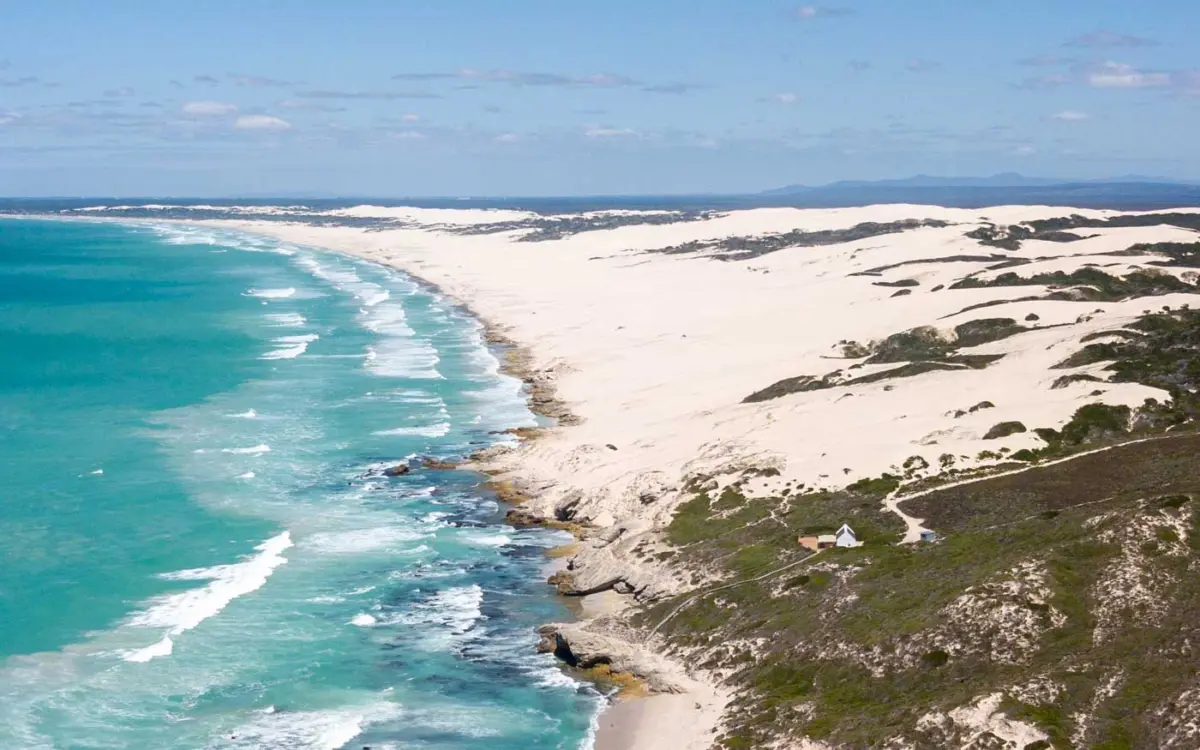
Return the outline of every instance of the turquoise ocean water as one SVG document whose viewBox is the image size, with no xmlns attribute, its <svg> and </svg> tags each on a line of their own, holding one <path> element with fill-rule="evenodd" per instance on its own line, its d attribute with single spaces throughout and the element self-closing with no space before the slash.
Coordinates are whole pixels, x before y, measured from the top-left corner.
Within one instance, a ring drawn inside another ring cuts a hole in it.
<svg viewBox="0 0 1200 750">
<path fill-rule="evenodd" d="M 371 473 L 410 456 L 454 457 L 495 442 L 500 429 L 534 424 L 517 381 L 501 374 L 476 322 L 432 291 L 387 268 L 247 235 L 179 226 L 0 220 L 0 581 L 0 748 L 73 750 L 77 748 L 531 749 L 588 747 L 598 696 L 559 672 L 551 657 L 533 654 L 533 625 L 566 615 L 540 581 L 545 549 L 563 540 L 552 531 L 508 529 L 496 502 L 467 473 L 419 470 L 392 480 Z"/>
</svg>

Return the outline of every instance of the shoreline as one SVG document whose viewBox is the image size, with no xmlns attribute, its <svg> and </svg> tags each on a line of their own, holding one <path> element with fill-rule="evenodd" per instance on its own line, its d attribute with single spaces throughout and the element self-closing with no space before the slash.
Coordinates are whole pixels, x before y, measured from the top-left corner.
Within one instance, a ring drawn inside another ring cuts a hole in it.
<svg viewBox="0 0 1200 750">
<path fill-rule="evenodd" d="M 511 510 L 505 519 L 513 526 L 554 526 L 572 531 L 578 541 L 549 552 L 546 572 L 576 617 L 539 628 L 539 650 L 553 653 L 607 690 L 632 680 L 652 697 L 611 701 L 594 717 L 595 750 L 706 750 L 718 739 L 741 745 L 805 737 L 808 712 L 837 720 L 819 695 L 794 715 L 743 700 L 762 692 L 763 674 L 779 663 L 779 647 L 794 646 L 783 659 L 833 664 L 831 674 L 859 662 L 862 645 L 845 606 L 870 586 L 835 555 L 822 564 L 845 582 L 835 590 L 763 584 L 771 599 L 717 593 L 790 568 L 806 535 L 852 524 L 873 545 L 933 531 L 935 542 L 963 531 L 952 511 L 915 505 L 928 524 L 901 511 L 913 488 L 934 488 L 951 479 L 985 480 L 1023 460 L 1035 464 L 1059 451 L 1063 437 L 1135 430 L 1120 414 L 1153 420 L 1166 390 L 1161 380 L 1110 380 L 1086 344 L 1138 328 L 1152 308 L 1187 310 L 1195 301 L 1200 278 L 1178 248 L 1193 243 L 1200 218 L 1117 220 L 1107 212 L 1045 206 L 995 206 L 982 211 L 885 204 L 851 209 L 765 209 L 738 211 L 697 222 L 637 224 L 530 239 L 521 232 L 477 226 L 497 223 L 496 215 L 471 210 L 440 212 L 367 206 L 330 213 L 334 221 L 179 220 L 198 241 L 215 241 L 225 229 L 394 267 L 466 312 L 483 328 L 478 335 L 503 349 L 501 370 L 522 382 L 539 427 L 509 431 L 519 439 L 473 455 L 461 466 L 481 472 Z M 663 611 L 705 596 L 705 610 L 655 634 L 630 605 L 671 601 Z M 956 737 L 959 719 L 993 694 L 982 694 L 948 713 L 939 732 Z M 338 225 L 338 215 L 399 222 L 372 228 Z M 1088 230 L 1037 234 L 1062 222 Z M 891 601 L 861 598 L 867 615 Z M 872 562 L 890 560 L 879 546 L 864 553 Z M 847 627 L 813 628 L 812 617 Z M 987 689 L 1010 690 L 996 674 Z M 800 747 L 828 747 L 805 738 Z M 724 715 L 735 694 L 738 711 Z"/>
<path fill-rule="evenodd" d="M 704 750 L 710 746 L 712 735 L 706 732 L 684 739 L 679 736 L 698 713 L 707 715 L 701 726 L 715 727 L 726 698 L 712 686 L 696 681 L 690 692 L 647 693 L 642 681 L 630 674 L 630 681 L 615 681 L 576 672 L 573 676 L 580 680 L 616 686 L 592 718 L 592 750 L 660 750 L 664 741 L 671 741 L 678 750 Z M 514 431 L 519 444 L 536 443 L 550 432 L 578 425 L 581 421 L 558 396 L 555 377 L 535 367 L 536 356 L 528 345 L 512 337 L 505 326 L 480 313 L 467 301 L 411 269 L 329 245 L 298 243 L 310 248 L 379 264 L 397 270 L 441 296 L 481 325 L 484 344 L 500 348 L 499 371 L 523 383 L 528 407 L 536 416 L 551 420 L 550 424 Z M 492 477 L 484 483 L 511 512 L 526 506 L 530 495 L 518 468 L 496 464 L 496 457 L 513 449 L 492 445 L 454 467 Z M 572 617 L 571 626 L 584 627 L 593 620 L 615 615 L 627 605 L 613 601 L 614 592 L 609 591 L 578 597 L 556 593 Z M 243 222 L 134 219 L 87 217 L 83 220 L 122 223 L 170 223 L 221 228 L 282 240 L 279 235 L 264 231 L 265 227 L 227 226 Z M 569 531 L 576 541 L 546 551 L 545 571 L 565 571 L 568 558 L 556 556 L 554 551 L 581 545 L 587 538 L 580 528 L 543 518 L 533 525 Z M 677 689 L 679 680 L 673 680 L 672 688 Z M 60 220 L 65 217 L 45 217 Z"/>
</svg>

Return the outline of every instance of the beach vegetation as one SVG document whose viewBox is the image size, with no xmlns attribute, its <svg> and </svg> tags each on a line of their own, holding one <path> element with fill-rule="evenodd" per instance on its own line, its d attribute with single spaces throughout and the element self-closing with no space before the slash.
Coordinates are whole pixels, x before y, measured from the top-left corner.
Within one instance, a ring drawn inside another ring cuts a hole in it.
<svg viewBox="0 0 1200 750">
<path fill-rule="evenodd" d="M 1014 272 L 1003 273 L 989 280 L 971 276 L 951 284 L 951 289 L 975 289 L 1000 287 L 1043 286 L 1050 287 L 1053 291 L 1045 298 L 1075 301 L 1112 301 L 1177 292 L 1195 292 L 1195 286 L 1169 273 L 1154 269 L 1134 271 L 1124 276 L 1114 276 L 1095 268 L 1085 267 L 1069 273 L 1061 271 L 1042 273 L 1027 277 L 1023 277 Z"/>
<path fill-rule="evenodd" d="M 675 254 L 694 254 L 703 253 L 720 260 L 731 261 L 744 261 L 789 248 L 834 245 L 927 227 L 948 227 L 948 222 L 930 219 L 922 220 L 911 219 L 886 223 L 866 222 L 844 229 L 809 231 L 796 229 L 790 232 L 692 241 L 650 251 L 654 253 Z"/>
<path fill-rule="evenodd" d="M 1007 421 L 996 424 L 992 427 L 983 435 L 983 439 L 987 440 L 1004 438 L 1014 434 L 1026 432 L 1027 428 L 1024 424 L 1018 421 Z"/>
</svg>

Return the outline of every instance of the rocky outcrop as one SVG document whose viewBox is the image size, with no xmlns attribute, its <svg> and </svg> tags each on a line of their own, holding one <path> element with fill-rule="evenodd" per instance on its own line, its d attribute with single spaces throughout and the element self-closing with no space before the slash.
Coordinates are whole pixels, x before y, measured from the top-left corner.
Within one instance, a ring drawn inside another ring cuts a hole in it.
<svg viewBox="0 0 1200 750">
<path fill-rule="evenodd" d="M 605 664 L 611 672 L 631 675 L 641 681 L 651 693 L 676 693 L 684 691 L 686 679 L 680 675 L 678 666 L 661 656 L 616 633 L 599 632 L 596 628 L 614 625 L 606 620 L 585 623 L 551 624 L 539 629 L 540 640 L 537 651 L 544 653 L 552 653 L 569 666 L 588 669 Z"/>
<path fill-rule="evenodd" d="M 507 511 L 505 515 L 505 523 L 515 528 L 525 528 L 542 527 L 547 525 L 547 519 L 526 509 L 520 508 L 512 508 Z"/>
</svg>

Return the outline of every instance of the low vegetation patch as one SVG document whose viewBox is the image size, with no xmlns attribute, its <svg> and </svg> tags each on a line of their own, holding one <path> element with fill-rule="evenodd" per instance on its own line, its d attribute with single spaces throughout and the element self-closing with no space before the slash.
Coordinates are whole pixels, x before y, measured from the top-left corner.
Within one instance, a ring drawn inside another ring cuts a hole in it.
<svg viewBox="0 0 1200 750">
<path fill-rule="evenodd" d="M 711 253 L 716 258 L 729 261 L 748 260 L 781 250 L 794 247 L 810 247 L 839 244 L 926 227 L 948 227 L 948 222 L 930 219 L 922 220 L 911 219 L 887 223 L 865 222 L 846 229 L 813 231 L 795 230 L 786 233 L 745 236 L 693 241 L 650 251 L 655 253 L 676 254 Z"/>
<path fill-rule="evenodd" d="M 983 435 L 983 439 L 988 440 L 1004 438 L 1014 434 L 1023 433 L 1027 431 L 1026 425 L 1018 421 L 1007 421 L 996 424 Z"/>
<path fill-rule="evenodd" d="M 897 363 L 907 363 L 899 367 L 851 378 L 848 370 L 839 370 L 820 376 L 805 375 L 784 379 L 746 397 L 742 403 L 755 403 L 769 400 L 790 394 L 872 383 L 893 379 L 909 377 L 940 370 L 982 369 L 1003 358 L 1003 354 L 964 354 L 959 351 L 999 340 L 1030 330 L 1010 318 L 990 318 L 971 321 L 956 326 L 952 336 L 946 337 L 935 327 L 925 326 L 898 333 L 868 345 L 850 341 L 841 342 L 843 356 L 850 358 L 865 358 L 863 364 L 871 365 Z"/>
<path fill-rule="evenodd" d="M 1082 268 L 1070 273 L 1056 271 L 1023 277 L 1014 272 L 1001 274 L 990 280 L 968 277 L 951 285 L 950 289 L 971 289 L 1028 286 L 1046 286 L 1072 290 L 1072 294 L 1058 297 L 1050 296 L 1050 299 L 1060 298 L 1081 301 L 1116 301 L 1129 298 L 1157 295 L 1175 292 L 1194 292 L 1196 287 L 1169 273 L 1153 270 L 1135 271 L 1123 277 L 1113 276 L 1095 268 Z"/>
</svg>

